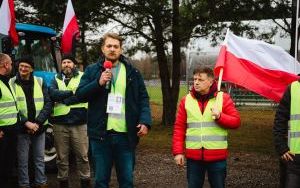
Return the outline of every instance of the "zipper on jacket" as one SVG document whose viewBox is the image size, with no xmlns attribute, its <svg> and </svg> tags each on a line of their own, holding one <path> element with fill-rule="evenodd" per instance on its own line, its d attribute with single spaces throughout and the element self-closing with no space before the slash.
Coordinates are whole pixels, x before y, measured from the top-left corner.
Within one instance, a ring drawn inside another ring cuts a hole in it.
<svg viewBox="0 0 300 188">
<path fill-rule="evenodd" d="M 204 160 L 204 150 L 202 138 L 202 122 L 200 123 L 200 127 L 201 135 L 200 133 L 201 142 L 202 148 L 201 146 L 202 154 L 202 160 Z M 201 112 L 201 109 L 200 110 Z"/>
</svg>

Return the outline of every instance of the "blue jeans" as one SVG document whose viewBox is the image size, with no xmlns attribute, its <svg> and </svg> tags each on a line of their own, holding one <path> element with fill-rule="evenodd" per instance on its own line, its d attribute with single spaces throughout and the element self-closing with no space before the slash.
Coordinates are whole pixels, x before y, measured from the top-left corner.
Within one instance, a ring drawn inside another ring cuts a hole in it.
<svg viewBox="0 0 300 188">
<path fill-rule="evenodd" d="M 208 178 L 211 188 L 224 188 L 225 186 L 226 171 L 226 167 L 227 165 L 226 160 L 215 162 L 208 162 L 197 160 L 187 159 L 187 170 L 188 188 L 202 188 L 204 183 L 206 170 L 208 174 Z"/>
<path fill-rule="evenodd" d="M 45 146 L 45 133 L 36 136 L 32 136 L 27 134 L 19 134 L 18 137 L 17 151 L 18 155 L 18 178 L 19 186 L 30 187 L 30 182 L 28 172 L 28 168 L 29 154 L 30 144 L 32 147 L 34 168 L 35 176 L 34 185 L 39 185 L 46 184 L 47 182 L 47 178 L 45 174 L 44 152 Z"/>
<path fill-rule="evenodd" d="M 135 151 L 130 147 L 128 138 L 127 134 L 110 134 L 103 139 L 105 140 L 101 140 L 91 139 L 90 142 L 91 150 L 94 162 L 95 167 L 95 188 L 108 188 L 110 180 L 113 163 L 115 165 L 118 182 L 120 188 L 133 188 L 133 173 L 135 161 Z"/>
</svg>

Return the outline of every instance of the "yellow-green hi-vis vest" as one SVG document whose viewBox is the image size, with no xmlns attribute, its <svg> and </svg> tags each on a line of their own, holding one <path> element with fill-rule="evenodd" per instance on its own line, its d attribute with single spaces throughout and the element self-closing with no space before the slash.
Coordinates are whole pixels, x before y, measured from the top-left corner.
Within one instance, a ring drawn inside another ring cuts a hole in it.
<svg viewBox="0 0 300 188">
<path fill-rule="evenodd" d="M 300 154 L 300 107 L 299 109 L 300 103 L 300 84 L 298 81 L 294 81 L 291 85 L 291 98 L 290 105 L 290 119 L 288 125 L 289 125 L 288 134 L 288 144 L 291 152 L 295 154 Z"/>
<path fill-rule="evenodd" d="M 33 90 L 33 96 L 36 112 L 36 118 L 44 107 L 44 98 L 42 89 L 43 79 L 38 77 L 33 76 L 34 83 Z M 16 79 L 16 77 L 13 77 L 10 81 L 11 86 L 13 89 L 15 93 L 16 97 L 17 105 L 21 114 L 25 117 L 27 118 L 28 116 L 27 104 L 25 94 L 21 86 L 15 83 Z M 46 124 L 48 123 L 46 120 L 44 124 Z"/>
<path fill-rule="evenodd" d="M 62 91 L 66 91 L 69 90 L 75 93 L 77 89 L 80 82 L 81 76 L 82 78 L 83 73 L 79 71 L 77 76 L 73 77 L 69 82 L 67 87 L 63 81 L 57 78 L 57 75 L 56 78 L 55 77 L 58 87 L 58 89 Z M 87 103 L 81 103 L 70 105 L 68 106 L 61 103 L 56 103 L 54 107 L 54 109 L 53 116 L 57 116 L 66 115 L 69 113 L 72 108 L 86 108 L 87 110 Z"/>
<path fill-rule="evenodd" d="M 213 108 L 217 101 L 217 107 L 221 112 L 223 101 L 223 92 L 219 92 L 216 98 L 213 98 L 209 100 L 206 106 L 203 115 L 200 109 L 198 103 L 198 101 L 189 94 L 186 97 L 185 105 L 185 109 L 187 113 L 187 123 L 186 138 L 185 143 L 187 149 L 198 149 L 202 148 L 211 149 L 226 149 L 228 145 L 227 142 L 227 130 L 219 126 L 212 117 L 211 108 Z"/>
<path fill-rule="evenodd" d="M 114 130 L 118 132 L 127 132 L 126 122 L 125 115 L 125 102 L 126 82 L 126 69 L 124 64 L 120 63 L 120 68 L 119 73 L 115 82 L 115 84 L 111 84 L 111 94 L 117 94 L 121 96 L 122 97 L 122 101 L 121 114 L 115 114 L 109 113 L 108 116 L 107 126 L 107 130 Z"/>
<path fill-rule="evenodd" d="M 16 99 L 15 95 L 12 89 L 10 90 L 0 79 L 0 88 L 2 95 L 2 96 L 0 99 L 0 127 L 2 126 L 6 126 L 13 125 L 17 122 L 18 118 L 18 108 L 17 108 L 15 99 Z"/>
</svg>

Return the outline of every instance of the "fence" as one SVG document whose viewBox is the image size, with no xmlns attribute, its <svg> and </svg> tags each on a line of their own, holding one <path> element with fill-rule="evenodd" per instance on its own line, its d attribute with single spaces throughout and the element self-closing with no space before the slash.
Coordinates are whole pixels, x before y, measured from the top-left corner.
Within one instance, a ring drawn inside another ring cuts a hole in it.
<svg viewBox="0 0 300 188">
<path fill-rule="evenodd" d="M 159 121 L 162 115 L 162 110 L 163 100 L 161 89 L 161 83 L 158 75 L 159 71 L 152 59 L 145 61 L 137 62 L 136 61 L 135 65 L 141 72 L 146 79 L 145 83 L 150 97 L 151 104 L 154 109 L 153 118 Z M 187 59 L 182 62 L 181 71 L 181 80 L 180 87 L 179 100 L 188 93 L 187 81 L 190 87 L 192 84 L 192 73 L 195 67 L 200 66 L 207 66 L 213 68 L 216 60 L 217 54 L 213 53 L 202 53 L 190 53 L 187 58 Z M 241 88 L 235 87 L 231 87 L 230 84 L 223 83 L 224 88 L 231 96 L 236 106 L 243 106 L 247 107 L 251 110 L 254 105 L 255 107 L 255 111 L 260 108 L 264 109 L 270 107 L 273 111 L 277 104 L 256 94 L 250 91 Z M 150 77 L 147 73 L 151 71 Z M 149 68 L 148 64 L 153 65 Z M 148 65 L 144 67 L 145 63 Z"/>
<path fill-rule="evenodd" d="M 266 107 L 264 106 L 276 107 L 277 105 L 277 103 L 276 103 L 271 100 L 265 98 L 257 94 L 247 90 L 240 88 L 233 88 L 235 89 L 231 89 L 230 92 L 232 98 L 235 103 L 236 106 L 259 106 Z"/>
<path fill-rule="evenodd" d="M 251 111 L 252 109 L 255 113 L 259 113 L 259 109 L 265 110 L 266 108 L 270 110 L 275 110 L 277 103 L 276 103 L 261 96 L 245 89 L 236 87 L 232 87 L 230 84 L 224 83 L 226 84 L 222 84 L 222 90 L 224 90 L 230 94 L 236 106 L 239 107 L 247 108 Z M 163 104 L 163 99 L 161 89 L 161 84 L 159 79 L 155 79 L 157 80 L 151 80 L 145 81 L 145 82 L 150 99 L 150 103 L 152 108 L 152 115 L 154 119 L 155 120 L 159 121 L 161 120 Z M 187 85 L 185 81 L 181 81 L 178 101 L 179 103 L 180 99 L 188 93 L 188 89 Z M 189 88 L 192 84 L 192 82 L 189 82 Z"/>
</svg>

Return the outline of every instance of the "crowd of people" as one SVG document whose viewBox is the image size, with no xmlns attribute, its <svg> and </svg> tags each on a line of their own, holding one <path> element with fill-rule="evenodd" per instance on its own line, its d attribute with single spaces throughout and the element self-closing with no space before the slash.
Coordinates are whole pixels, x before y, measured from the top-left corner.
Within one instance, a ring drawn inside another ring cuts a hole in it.
<svg viewBox="0 0 300 188">
<path fill-rule="evenodd" d="M 45 170 L 44 154 L 45 142 L 45 130 L 49 122 L 53 124 L 54 142 L 57 154 L 58 182 L 59 187 L 64 188 L 69 187 L 69 161 L 70 151 L 75 155 L 76 165 L 82 188 L 89 188 L 94 184 L 94 188 L 108 188 L 113 166 L 115 167 L 119 188 L 134 188 L 134 181 L 135 151 L 140 137 L 147 135 L 152 123 L 148 94 L 141 74 L 122 53 L 123 38 L 114 33 L 107 33 L 102 37 L 101 50 L 101 56 L 97 62 L 88 66 L 84 73 L 78 69 L 76 59 L 70 55 L 64 55 L 61 61 L 61 69 L 48 88 L 42 78 L 33 75 L 35 65 L 33 59 L 29 56 L 25 56 L 18 59 L 16 76 L 10 78 L 13 62 L 7 54 L 0 53 L 0 188 L 6 188 L 15 187 L 12 176 L 16 169 L 19 188 L 48 188 Z M 175 163 L 181 167 L 187 165 L 187 184 L 189 188 L 203 187 L 206 172 L 212 188 L 224 188 L 227 170 L 226 160 L 228 153 L 228 129 L 238 129 L 241 123 L 240 116 L 230 95 L 218 89 L 212 69 L 205 67 L 194 68 L 193 77 L 193 85 L 191 91 L 181 99 L 178 109 L 173 134 L 172 147 Z M 275 117 L 274 130 L 275 146 L 286 168 L 282 171 L 285 176 L 282 187 L 295 188 L 300 186 L 300 169 L 299 165 L 300 141 L 300 107 L 300 83 L 296 80 L 288 88 L 280 104 Z M 30 179 L 29 170 L 29 155 L 33 158 L 34 178 Z M 88 152 L 90 152 L 94 169 L 94 182 L 91 181 L 91 172 Z M 108 61 L 112 62 L 112 67 L 108 68 L 103 65 Z"/>
<path fill-rule="evenodd" d="M 92 157 L 95 175 L 95 187 L 108 187 L 113 165 L 115 166 L 120 187 L 133 187 L 133 174 L 135 162 L 135 149 L 140 137 L 146 135 L 151 125 L 151 118 L 148 94 L 142 77 L 138 70 L 133 67 L 127 58 L 122 55 L 122 44 L 123 40 L 118 34 L 108 33 L 103 36 L 101 48 L 102 54 L 98 62 L 87 67 L 84 73 L 77 68 L 77 61 L 73 56 L 66 54 L 61 61 L 61 72 L 57 73 L 48 88 L 42 78 L 33 75 L 35 65 L 32 56 L 23 56 L 17 60 L 17 71 L 16 76 L 10 78 L 13 62 L 7 54 L 0 53 L 0 188 L 6 188 L 15 187 L 12 177 L 15 169 L 17 171 L 18 187 L 25 188 L 33 187 L 38 188 L 48 188 L 45 172 L 44 152 L 45 144 L 45 132 L 48 122 L 53 125 L 54 144 L 57 154 L 57 165 L 58 171 L 57 176 L 59 188 L 69 188 L 69 161 L 70 151 L 75 157 L 76 165 L 82 188 L 92 187 L 90 163 L 88 155 L 89 151 Z M 34 174 L 32 180 L 29 173 L 29 159 L 32 155 Z M 106 61 L 111 61 L 112 69 L 107 69 L 102 65 Z"/>
</svg>

